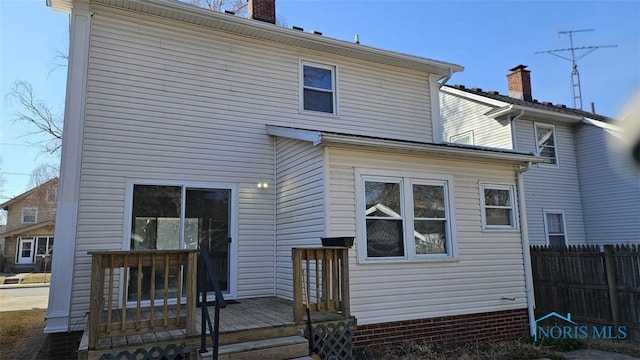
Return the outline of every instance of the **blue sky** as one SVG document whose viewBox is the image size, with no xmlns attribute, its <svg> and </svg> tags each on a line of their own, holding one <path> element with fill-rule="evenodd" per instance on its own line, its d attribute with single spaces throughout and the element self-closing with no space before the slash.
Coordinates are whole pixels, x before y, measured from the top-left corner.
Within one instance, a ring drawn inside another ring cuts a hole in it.
<svg viewBox="0 0 640 360">
<path fill-rule="evenodd" d="M 534 54 L 535 52 L 569 47 L 568 36 L 558 36 L 557 30 L 595 29 L 593 32 L 575 33 L 574 46 L 605 45 L 615 44 L 618 48 L 602 48 L 578 61 L 581 76 L 583 101 L 586 110 L 593 101 L 598 113 L 615 117 L 623 106 L 640 88 L 640 1 L 433 1 L 277 0 L 277 13 L 288 25 L 304 27 L 305 31 L 316 30 L 329 37 L 350 41 L 358 34 L 362 44 L 458 64 L 465 67 L 465 71 L 454 75 L 448 84 L 459 84 L 507 93 L 506 75 L 509 69 L 519 64 L 528 65 L 531 71 L 533 98 L 572 106 L 570 74 L 571 62 L 546 54 Z M 1 202 L 26 190 L 31 170 L 48 159 L 28 143 L 38 142 L 38 138 L 23 136 L 30 131 L 12 122 L 12 114 L 22 109 L 6 100 L 6 96 L 15 80 L 27 80 L 32 84 L 38 96 L 47 102 L 54 111 L 63 113 L 66 75 L 66 69 L 53 70 L 58 49 L 65 52 L 68 35 L 68 15 L 48 8 L 43 0 L 0 0 L 0 142 L 1 170 L 7 182 L 0 196 Z"/>
</svg>

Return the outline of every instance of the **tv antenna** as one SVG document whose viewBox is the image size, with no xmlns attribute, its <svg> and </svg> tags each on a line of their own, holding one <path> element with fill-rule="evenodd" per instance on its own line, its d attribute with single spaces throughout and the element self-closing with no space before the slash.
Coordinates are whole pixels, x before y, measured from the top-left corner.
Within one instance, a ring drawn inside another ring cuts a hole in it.
<svg viewBox="0 0 640 360">
<path fill-rule="evenodd" d="M 578 70 L 577 61 L 596 50 L 600 48 L 604 48 L 617 47 L 617 45 L 609 45 L 589 46 L 575 47 L 573 41 L 573 33 L 595 31 L 592 29 L 583 29 L 581 30 L 569 30 L 565 31 L 557 30 L 558 36 L 568 34 L 570 42 L 570 47 L 568 48 L 559 49 L 535 52 L 535 54 L 546 53 L 553 55 L 566 60 L 571 61 L 572 65 L 571 80 L 572 85 L 573 101 L 574 108 L 582 110 L 583 108 L 581 90 L 580 76 Z M 571 58 L 559 54 L 565 52 L 571 52 Z"/>
</svg>

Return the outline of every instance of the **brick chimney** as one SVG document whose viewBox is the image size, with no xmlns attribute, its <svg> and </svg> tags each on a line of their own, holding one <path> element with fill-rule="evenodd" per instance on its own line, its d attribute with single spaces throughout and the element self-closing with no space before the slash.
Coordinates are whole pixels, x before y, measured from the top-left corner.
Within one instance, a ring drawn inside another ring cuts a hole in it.
<svg viewBox="0 0 640 360">
<path fill-rule="evenodd" d="M 510 68 L 511 73 L 507 75 L 509 93 L 509 97 L 515 98 L 528 101 L 532 101 L 532 96 L 530 76 L 530 71 L 526 69 L 527 65 L 519 65 L 511 69 Z"/>
<path fill-rule="evenodd" d="M 275 24 L 276 20 L 275 9 L 275 0 L 248 0 L 248 17 L 251 19 L 258 20 L 270 23 Z"/>
</svg>

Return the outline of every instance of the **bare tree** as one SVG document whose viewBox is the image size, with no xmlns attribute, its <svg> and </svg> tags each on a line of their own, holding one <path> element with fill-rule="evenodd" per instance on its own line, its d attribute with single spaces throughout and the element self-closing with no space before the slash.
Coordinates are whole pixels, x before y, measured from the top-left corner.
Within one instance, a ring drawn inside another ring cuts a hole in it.
<svg viewBox="0 0 640 360">
<path fill-rule="evenodd" d="M 24 112 L 16 113 L 13 122 L 23 122 L 28 124 L 35 129 L 27 135 L 41 134 L 42 133 L 47 134 L 49 138 L 36 144 L 43 148 L 44 152 L 51 154 L 58 154 L 61 147 L 63 133 L 62 126 L 63 121 L 61 116 L 55 115 L 44 101 L 35 96 L 32 86 L 29 82 L 22 80 L 17 80 L 13 85 L 11 92 L 7 94 L 8 98 L 18 101 L 24 109 Z"/>
<path fill-rule="evenodd" d="M 218 11 L 222 11 L 226 10 L 234 12 L 237 16 L 243 16 L 243 17 L 247 15 L 247 0 L 182 0 L 184 1 L 200 7 Z"/>
<path fill-rule="evenodd" d="M 31 188 L 37 187 L 58 176 L 59 174 L 59 164 L 46 163 L 40 165 L 33 170 L 30 175 L 30 179 L 28 187 Z"/>
</svg>

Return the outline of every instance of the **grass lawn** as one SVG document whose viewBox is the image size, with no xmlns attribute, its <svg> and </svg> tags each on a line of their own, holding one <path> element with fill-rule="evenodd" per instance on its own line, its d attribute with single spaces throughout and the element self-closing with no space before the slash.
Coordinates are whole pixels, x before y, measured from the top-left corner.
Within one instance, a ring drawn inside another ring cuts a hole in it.
<svg viewBox="0 0 640 360">
<path fill-rule="evenodd" d="M 16 352 L 23 347 L 28 351 L 38 351 L 40 348 L 28 348 L 31 346 L 25 346 L 34 335 L 42 332 L 46 310 L 23 310 L 25 311 L 0 312 L 0 360 L 6 360 L 15 359 L 17 356 Z"/>
</svg>

